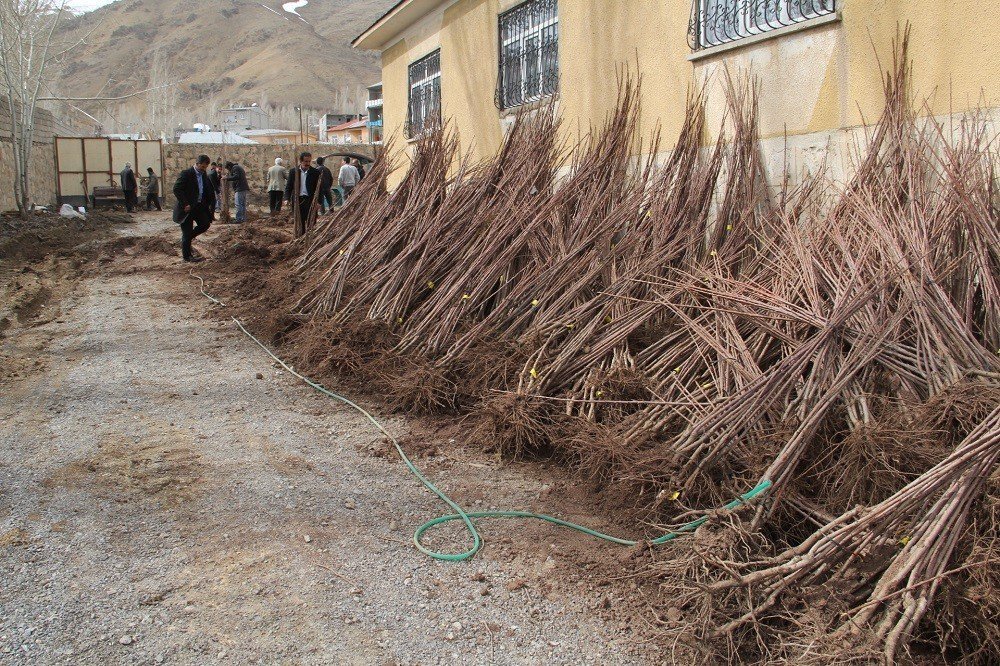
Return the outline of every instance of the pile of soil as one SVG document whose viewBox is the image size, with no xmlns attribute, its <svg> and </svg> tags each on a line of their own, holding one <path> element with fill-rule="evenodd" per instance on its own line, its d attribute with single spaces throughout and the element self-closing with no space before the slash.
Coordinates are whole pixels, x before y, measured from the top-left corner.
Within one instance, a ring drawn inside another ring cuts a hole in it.
<svg viewBox="0 0 1000 666">
<path fill-rule="evenodd" d="M 132 222 L 131 216 L 113 211 L 95 211 L 88 214 L 86 219 L 68 218 L 46 211 L 38 211 L 23 217 L 15 213 L 0 213 L 0 259 L 30 262 L 54 253 L 68 253 L 85 244 L 108 237 L 114 225 Z"/>
</svg>

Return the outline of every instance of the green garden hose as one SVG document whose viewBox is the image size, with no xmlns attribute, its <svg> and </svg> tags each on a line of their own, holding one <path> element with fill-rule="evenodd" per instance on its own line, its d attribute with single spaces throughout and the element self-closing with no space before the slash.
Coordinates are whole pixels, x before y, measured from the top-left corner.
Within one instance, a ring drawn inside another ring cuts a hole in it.
<svg viewBox="0 0 1000 666">
<path fill-rule="evenodd" d="M 462 561 L 473 557 L 482 546 L 482 538 L 473 520 L 480 518 L 534 519 L 571 529 L 605 541 L 625 546 L 635 546 L 642 542 L 611 536 L 581 525 L 547 515 L 524 511 L 498 511 L 467 512 L 446 494 L 425 477 L 408 457 L 396 438 L 369 412 L 348 398 L 333 392 L 294 370 L 244 327 L 240 321 L 233 316 L 232 320 L 240 330 L 285 370 L 318 391 L 352 408 L 361 414 L 380 432 L 391 441 L 400 457 L 411 473 L 428 489 L 455 512 L 432 519 L 417 528 L 413 536 L 414 545 L 421 552 L 437 560 L 452 561 Z M 431 527 L 461 519 L 473 542 L 469 549 L 461 553 L 445 553 L 432 550 L 422 544 L 421 538 Z M 694 530 L 708 521 L 710 515 L 705 515 L 647 542 L 653 545 L 666 543 Z M 768 490 L 772 485 L 770 480 L 762 480 L 755 488 L 724 505 L 723 510 L 735 509 L 753 500 Z M 213 302 L 221 306 L 225 304 L 206 292 L 203 278 L 191 274 L 201 282 L 201 293 Z"/>
</svg>

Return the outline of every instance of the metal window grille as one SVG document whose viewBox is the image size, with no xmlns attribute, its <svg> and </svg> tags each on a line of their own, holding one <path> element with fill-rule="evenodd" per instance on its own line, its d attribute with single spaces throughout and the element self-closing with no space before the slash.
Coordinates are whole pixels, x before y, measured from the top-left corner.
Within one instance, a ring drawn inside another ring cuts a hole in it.
<svg viewBox="0 0 1000 666">
<path fill-rule="evenodd" d="M 694 0 L 691 20 L 689 26 L 689 43 L 692 49 L 697 50 L 735 41 L 836 12 L 836 0 Z"/>
<path fill-rule="evenodd" d="M 496 103 L 499 108 L 508 109 L 555 94 L 558 88 L 559 74 L 558 51 L 558 23 L 557 0 L 530 0 L 500 15 L 499 20 L 499 78 Z"/>
<path fill-rule="evenodd" d="M 441 118 L 441 86 L 440 49 L 409 65 L 409 114 L 407 126 L 407 136 L 413 138 L 440 126 Z"/>
</svg>

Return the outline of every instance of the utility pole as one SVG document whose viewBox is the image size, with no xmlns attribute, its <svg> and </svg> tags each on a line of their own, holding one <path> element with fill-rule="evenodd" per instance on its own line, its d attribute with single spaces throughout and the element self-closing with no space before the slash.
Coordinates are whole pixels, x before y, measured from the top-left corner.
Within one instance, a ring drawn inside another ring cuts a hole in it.
<svg viewBox="0 0 1000 666">
<path fill-rule="evenodd" d="M 305 143 L 303 131 L 303 114 L 302 116 L 303 110 L 301 105 L 295 107 L 299 114 L 300 143 Z"/>
</svg>

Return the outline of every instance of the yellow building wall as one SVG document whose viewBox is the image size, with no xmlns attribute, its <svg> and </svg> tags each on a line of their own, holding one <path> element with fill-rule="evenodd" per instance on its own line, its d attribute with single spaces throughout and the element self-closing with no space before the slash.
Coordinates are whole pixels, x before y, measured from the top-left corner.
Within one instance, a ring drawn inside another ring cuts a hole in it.
<svg viewBox="0 0 1000 666">
<path fill-rule="evenodd" d="M 647 138 L 658 125 L 664 138 L 660 150 L 668 151 L 682 123 L 687 92 L 695 82 L 707 85 L 709 93 L 708 118 L 712 141 L 725 114 L 724 72 L 750 72 L 759 79 L 761 134 L 774 167 L 786 150 L 812 155 L 815 163 L 828 146 L 845 148 L 849 129 L 877 119 L 882 107 L 882 72 L 892 64 L 892 42 L 907 21 L 912 25 L 913 94 L 936 116 L 963 111 L 980 105 L 995 106 L 1000 98 L 1000 4 L 978 0 L 840 0 L 842 20 L 794 32 L 692 60 L 687 35 L 692 0 L 559 0 L 560 102 L 563 130 L 573 138 L 599 125 L 615 104 L 616 78 L 624 68 L 642 75 L 643 92 L 642 129 Z M 459 135 L 463 149 L 480 158 L 494 153 L 502 138 L 501 116 L 493 104 L 498 65 L 497 14 L 517 3 L 510 0 L 460 0 L 442 3 L 438 11 L 408 29 L 401 40 L 383 52 L 383 78 L 387 135 L 402 127 L 407 115 L 407 65 L 440 46 L 442 54 L 442 109 Z M 405 146 L 400 130 L 397 145 Z"/>
<path fill-rule="evenodd" d="M 495 105 L 495 93 L 498 77 L 498 38 L 497 18 L 500 8 L 498 0 L 464 0 L 451 5 L 444 13 L 442 32 L 442 116 L 454 123 L 462 150 L 467 151 L 472 159 L 484 159 L 496 152 L 502 140 L 499 112 Z"/>
</svg>

